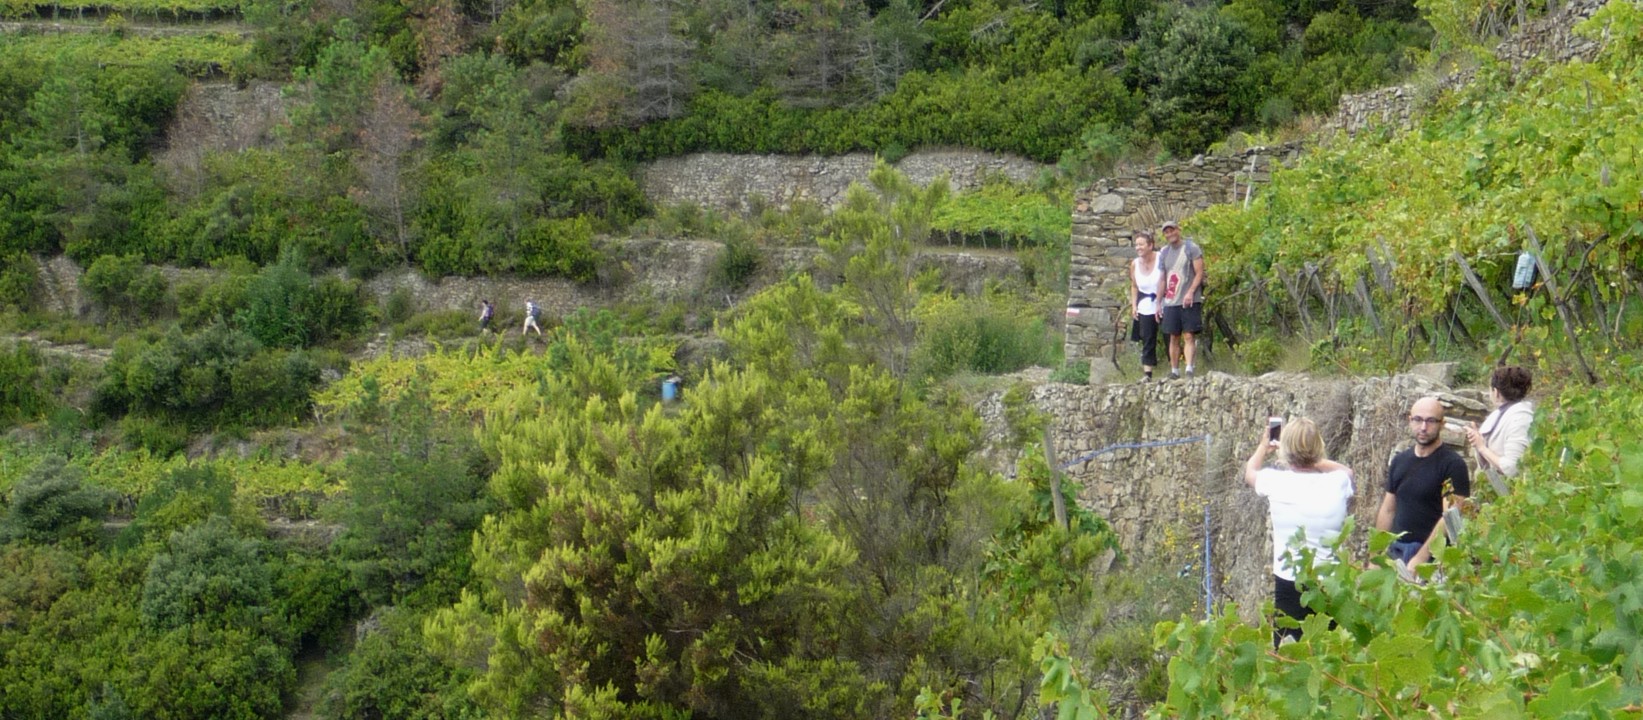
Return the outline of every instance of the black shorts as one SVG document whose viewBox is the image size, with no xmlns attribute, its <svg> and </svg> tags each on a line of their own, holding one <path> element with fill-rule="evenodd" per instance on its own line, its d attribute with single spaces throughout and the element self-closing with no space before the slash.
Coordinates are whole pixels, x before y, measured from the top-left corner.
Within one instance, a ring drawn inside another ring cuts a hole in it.
<svg viewBox="0 0 1643 720">
<path fill-rule="evenodd" d="M 1197 334 L 1203 331 L 1202 304 L 1195 304 L 1189 307 L 1183 306 L 1164 306 L 1160 328 L 1164 335 L 1177 335 L 1185 333 Z"/>
</svg>

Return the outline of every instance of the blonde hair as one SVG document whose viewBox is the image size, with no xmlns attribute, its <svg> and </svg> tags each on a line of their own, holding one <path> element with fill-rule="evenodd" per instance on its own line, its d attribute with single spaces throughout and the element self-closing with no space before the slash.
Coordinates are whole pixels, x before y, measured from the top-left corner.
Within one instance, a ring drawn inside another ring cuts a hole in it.
<svg viewBox="0 0 1643 720">
<path fill-rule="evenodd" d="M 1297 417 L 1286 423 L 1282 428 L 1279 439 L 1278 457 L 1281 462 L 1293 468 L 1309 468 L 1326 459 L 1326 448 L 1320 433 L 1313 421 L 1305 417 Z"/>
</svg>

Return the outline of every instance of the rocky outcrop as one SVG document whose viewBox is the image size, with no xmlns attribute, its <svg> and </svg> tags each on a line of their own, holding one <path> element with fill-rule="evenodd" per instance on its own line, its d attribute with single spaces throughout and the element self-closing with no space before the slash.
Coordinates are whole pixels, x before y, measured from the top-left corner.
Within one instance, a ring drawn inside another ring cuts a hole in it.
<svg viewBox="0 0 1643 720">
<path fill-rule="evenodd" d="M 1319 424 L 1331 456 L 1356 471 L 1355 530 L 1348 543 L 1355 557 L 1362 558 L 1384 488 L 1386 466 L 1392 454 L 1408 445 L 1406 413 L 1412 401 L 1434 393 L 1451 405 L 1448 441 L 1460 444 L 1460 419 L 1481 419 L 1486 408 L 1474 393 L 1456 393 L 1426 377 L 1413 375 L 1353 380 L 1276 373 L 1254 378 L 1212 373 L 1196 380 L 1155 384 L 1089 385 L 1042 384 L 1030 394 L 1035 407 L 1053 418 L 1051 432 L 1059 463 L 1069 463 L 1114 445 L 1188 440 L 1181 444 L 1111 451 L 1071 465 L 1066 474 L 1081 484 L 1080 504 L 1107 519 L 1118 533 L 1123 551 L 1135 561 L 1157 560 L 1202 574 L 1204 543 L 1210 544 L 1210 569 L 1218 600 L 1233 600 L 1248 618 L 1271 593 L 1270 533 L 1265 501 L 1246 488 L 1241 471 L 1269 415 L 1307 416 Z M 981 405 L 981 414 L 994 439 L 1001 442 L 1006 432 L 1001 396 L 994 395 Z"/>
</svg>

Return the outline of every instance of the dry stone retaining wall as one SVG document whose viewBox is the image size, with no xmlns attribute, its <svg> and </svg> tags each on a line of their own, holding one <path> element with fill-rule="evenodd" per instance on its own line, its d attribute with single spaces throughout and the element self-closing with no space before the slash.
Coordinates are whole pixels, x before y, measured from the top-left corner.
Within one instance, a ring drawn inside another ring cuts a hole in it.
<svg viewBox="0 0 1643 720">
<path fill-rule="evenodd" d="M 865 182 L 875 162 L 873 154 L 859 153 L 836 156 L 737 155 L 717 153 L 704 153 L 657 160 L 644 167 L 639 174 L 642 187 L 649 200 L 659 205 L 690 204 L 736 212 L 747 212 L 758 202 L 784 209 L 801 200 L 830 208 L 841 204 L 851 182 Z M 1025 159 L 1002 154 L 957 150 L 929 150 L 912 153 L 894 165 L 912 180 L 924 186 L 946 173 L 954 190 L 977 188 L 989 175 L 1000 174 L 1018 182 L 1032 181 L 1047 167 Z"/>
<path fill-rule="evenodd" d="M 177 177 L 182 173 L 196 173 L 206 154 L 213 152 L 236 152 L 248 149 L 275 146 L 278 142 L 275 129 L 287 121 L 288 104 L 280 84 L 267 81 L 252 81 L 242 86 L 228 81 L 213 80 L 193 83 L 181 99 L 166 134 L 167 146 L 155 154 L 157 163 L 173 174 L 173 180 L 186 185 L 189 178 Z"/>
<path fill-rule="evenodd" d="M 519 312 L 527 300 L 535 300 L 549 317 L 564 316 L 580 308 L 604 308 L 630 302 L 677 302 L 720 306 L 739 297 L 715 286 L 714 273 L 724 245 L 709 241 L 654 239 L 605 240 L 605 248 L 612 256 L 611 269 L 600 282 L 580 283 L 560 278 L 490 277 L 455 276 L 431 280 L 410 269 L 381 274 L 363 283 L 366 290 L 381 303 L 398 288 L 408 289 L 420 310 L 460 310 L 477 312 L 479 300 L 489 298 L 503 310 Z M 988 281 L 1020 280 L 1023 276 L 1019 263 L 1014 256 L 929 250 L 918 257 L 919 269 L 936 268 L 946 289 L 974 296 L 985 291 Z M 78 286 L 84 270 L 66 256 L 39 259 L 44 302 L 48 310 L 77 317 L 90 311 Z M 767 247 L 760 268 L 740 297 L 794 273 L 815 271 L 820 250 L 808 247 Z M 172 285 L 210 280 L 217 272 L 203 269 L 164 267 L 163 271 Z"/>
<path fill-rule="evenodd" d="M 1509 64 L 1514 72 L 1522 72 L 1531 61 L 1564 62 L 1577 58 L 1591 60 L 1602 46 L 1599 41 L 1577 35 L 1573 28 L 1606 4 L 1609 0 L 1570 0 L 1543 17 L 1527 23 L 1496 47 L 1495 56 Z M 1439 93 L 1468 84 L 1474 76 L 1474 70 L 1466 69 L 1449 74 L 1427 85 L 1409 84 L 1342 96 L 1335 115 L 1325 124 L 1324 132 L 1344 132 L 1351 136 L 1366 128 L 1390 126 L 1400 128 L 1410 127 L 1414 110 Z"/>
<path fill-rule="evenodd" d="M 1137 562 L 1152 560 L 1202 573 L 1205 507 L 1209 512 L 1211 567 L 1218 600 L 1234 600 L 1247 620 L 1271 593 L 1270 529 L 1266 503 L 1245 486 L 1241 471 L 1269 415 L 1307 416 L 1319 424 L 1331 457 L 1352 467 L 1356 474 L 1356 492 L 1352 507 L 1356 530 L 1347 543 L 1355 557 L 1363 558 L 1384 487 L 1386 465 L 1392 453 L 1408 445 L 1406 414 L 1411 402 L 1434 393 L 1451 405 L 1450 420 L 1481 419 L 1486 408 L 1475 392 L 1454 393 L 1429 378 L 1413 375 L 1352 380 L 1274 373 L 1254 379 L 1213 372 L 1195 380 L 1171 383 L 1075 386 L 1055 383 L 1038 385 L 1030 395 L 1035 406 L 1053 418 L 1051 431 L 1059 462 L 1068 462 L 1112 445 L 1210 436 L 1211 442 L 1115 451 L 1069 468 L 1067 475 L 1082 484 L 1080 503 L 1112 523 L 1126 556 Z M 1005 435 L 1002 405 L 997 394 L 981 405 L 981 415 L 995 441 Z M 1459 444 L 1458 426 L 1452 426 L 1445 439 Z"/>
</svg>

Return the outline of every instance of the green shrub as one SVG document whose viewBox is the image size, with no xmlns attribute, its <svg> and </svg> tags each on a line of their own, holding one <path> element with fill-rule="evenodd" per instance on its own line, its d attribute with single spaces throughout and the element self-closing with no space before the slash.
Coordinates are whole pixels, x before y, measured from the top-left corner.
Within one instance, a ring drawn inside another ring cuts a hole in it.
<svg viewBox="0 0 1643 720">
<path fill-rule="evenodd" d="M 321 361 L 308 351 L 266 350 L 250 335 L 217 324 L 190 335 L 174 328 L 159 339 L 130 338 L 117 345 L 96 391 L 96 407 L 111 415 L 128 414 L 186 424 L 243 423 L 258 426 L 292 422 L 308 409 L 310 392 L 320 381 Z M 148 420 L 127 420 L 140 425 Z"/>
<path fill-rule="evenodd" d="M 176 287 L 177 307 L 179 318 L 184 327 L 197 328 L 212 324 L 229 322 L 245 306 L 248 287 L 252 278 L 256 275 L 256 267 L 243 257 L 232 256 L 213 263 L 213 267 L 222 272 L 222 276 L 208 282 L 185 283 Z"/>
<path fill-rule="evenodd" d="M 231 399 L 227 407 L 233 417 L 257 427 L 296 421 L 308 406 L 310 393 L 320 382 L 320 367 L 307 354 L 299 352 L 262 352 L 249 357 L 232 368 L 228 376 Z"/>
<path fill-rule="evenodd" d="M 722 249 L 715 261 L 713 280 L 718 287 L 733 291 L 738 291 L 747 287 L 759 269 L 762 258 L 759 246 L 746 232 L 729 232 Z"/>
<path fill-rule="evenodd" d="M 68 533 L 90 536 L 115 499 L 115 493 L 83 484 L 84 471 L 70 465 L 60 456 L 50 456 L 40 461 L 23 476 L 11 490 L 4 517 L 0 519 L 0 543 L 20 539 L 42 544 L 56 542 Z"/>
<path fill-rule="evenodd" d="M 262 543 L 258 540 L 240 536 L 225 517 L 214 516 L 204 521 L 172 534 L 167 543 L 167 550 L 154 556 L 145 575 L 142 588 L 141 615 L 146 627 L 157 630 L 168 630 L 199 622 L 221 627 L 238 624 L 258 628 L 271 603 L 271 575 L 262 557 Z"/>
<path fill-rule="evenodd" d="M 43 360 L 38 350 L 31 343 L 18 343 L 9 347 L 0 346 L 0 427 L 38 417 L 52 406 L 52 398 L 47 389 Z"/>
<path fill-rule="evenodd" d="M 373 381 L 367 381 L 366 398 L 349 411 L 359 440 L 358 449 L 346 459 L 350 491 L 335 509 L 335 517 L 347 527 L 334 546 L 362 596 L 373 605 L 405 604 L 409 601 L 436 604 L 453 602 L 468 573 L 470 536 L 489 508 L 482 465 L 470 432 L 434 410 L 425 388 L 419 380 L 390 404 L 381 404 Z"/>
<path fill-rule="evenodd" d="M 302 348 L 340 338 L 364 326 L 368 319 L 364 297 L 357 282 L 330 276 L 314 279 L 303 268 L 300 252 L 286 252 L 278 263 L 268 266 L 251 279 L 246 289 L 244 306 L 234 315 L 234 323 L 267 346 L 277 348 Z"/>
<path fill-rule="evenodd" d="M 1028 310 L 1008 308 L 996 301 L 967 299 L 948 303 L 920 325 L 914 364 L 925 375 L 938 378 L 962 371 L 990 374 L 1008 373 L 1047 361 L 1053 352 L 1050 335 L 1044 320 L 1031 317 Z"/>
<path fill-rule="evenodd" d="M 169 283 L 158 269 L 145 265 L 139 255 L 105 255 L 96 259 L 85 271 L 80 284 L 88 298 L 111 317 L 132 321 L 151 318 L 167 311 L 169 302 Z"/>
<path fill-rule="evenodd" d="M 133 522 L 126 530 L 123 544 L 137 544 L 149 539 L 162 538 L 214 516 L 236 519 L 243 527 L 260 524 L 260 519 L 250 512 L 237 512 L 233 476 L 210 464 L 202 463 L 183 466 L 166 473 L 151 491 L 145 494 L 138 502 Z"/>
<path fill-rule="evenodd" d="M 467 692 L 468 672 L 432 654 L 422 636 L 421 617 L 406 611 L 390 609 L 380 616 L 380 628 L 360 639 L 339 670 L 328 677 L 325 690 L 317 713 L 318 717 L 343 719 L 368 717 L 401 718 L 408 720 L 443 720 L 449 718 L 475 717 L 481 714 Z"/>
<path fill-rule="evenodd" d="M 396 325 L 406 322 L 417 312 L 417 300 L 413 291 L 408 287 L 401 286 L 395 288 L 390 292 L 383 305 L 383 321 Z"/>
<path fill-rule="evenodd" d="M 39 306 L 39 267 L 33 257 L 25 253 L 17 252 L 0 256 L 0 308 L 10 307 L 20 310 L 30 310 Z"/>
<path fill-rule="evenodd" d="M 1268 335 L 1264 335 L 1249 340 L 1243 345 L 1242 352 L 1245 369 L 1249 374 L 1258 375 L 1273 371 L 1279 368 L 1282 357 L 1282 350 L 1276 339 Z"/>
<path fill-rule="evenodd" d="M 166 457 L 182 452 L 186 449 L 189 437 L 188 428 L 179 422 L 162 417 L 134 414 L 122 418 L 119 424 L 120 435 L 126 447 L 133 449 L 145 449 L 156 455 Z"/>
<path fill-rule="evenodd" d="M 594 279 L 601 256 L 592 244 L 593 228 L 586 215 L 564 220 L 546 219 L 535 221 L 521 235 L 516 247 L 517 257 L 513 270 L 528 275 L 547 275 L 567 277 L 580 282 Z"/>
<path fill-rule="evenodd" d="M 406 337 L 426 337 L 440 340 L 467 337 L 475 334 L 478 328 L 477 311 L 472 313 L 456 310 L 440 310 L 418 313 L 409 317 L 396 328 L 398 335 Z M 509 325 L 502 320 L 502 314 L 499 310 L 492 323 L 492 331 L 501 329 Z"/>
<path fill-rule="evenodd" d="M 1054 371 L 1050 376 L 1050 381 L 1055 382 L 1079 385 L 1088 385 L 1090 374 L 1090 361 L 1086 359 L 1068 361 Z"/>
<path fill-rule="evenodd" d="M 335 560 L 326 549 L 312 549 L 290 547 L 282 557 L 270 559 L 278 618 L 275 625 L 288 644 L 317 643 L 331 647 L 348 626 L 348 620 L 356 614 L 360 600 L 350 584 L 346 569 Z"/>
</svg>

